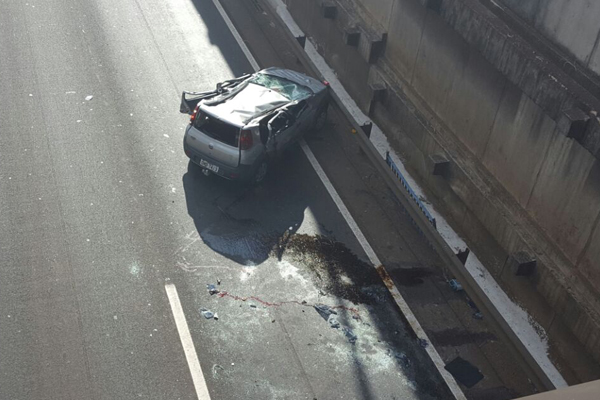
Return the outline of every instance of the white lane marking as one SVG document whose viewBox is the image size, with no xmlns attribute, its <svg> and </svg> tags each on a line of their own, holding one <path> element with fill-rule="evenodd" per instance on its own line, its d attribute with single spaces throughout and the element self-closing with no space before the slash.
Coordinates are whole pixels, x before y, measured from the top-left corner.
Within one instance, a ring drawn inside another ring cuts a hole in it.
<svg viewBox="0 0 600 400">
<path fill-rule="evenodd" d="M 418 338 L 426 340 L 429 345 L 425 349 L 440 374 L 457 400 L 466 400 L 466 398 L 453 376 L 444 368 L 445 364 L 405 300 L 395 285 L 392 282 L 392 287 L 387 286 L 397 305 L 403 314 Z M 315 157 L 313 153 L 304 140 L 300 140 L 300 145 L 306 156 L 344 218 L 371 262 L 374 268 L 382 267 L 387 274 L 375 252 L 353 218 L 329 179 Z M 258 64 L 250 52 L 248 48 L 222 7 L 218 0 L 213 0 L 218 10 L 251 64 L 255 71 L 259 70 Z M 286 22 L 293 19 L 286 9 L 287 14 L 281 17 Z M 281 16 L 283 10 L 279 7 L 280 1 L 276 9 Z M 307 45 L 311 42 L 307 41 Z"/>
<path fill-rule="evenodd" d="M 211 400 L 195 348 L 176 288 L 172 283 L 167 283 L 165 287 L 168 298 L 173 314 L 178 332 L 190 371 L 194 385 L 198 400 Z"/>
<path fill-rule="evenodd" d="M 358 226 L 340 197 L 314 155 L 312 151 L 304 140 L 303 138 L 300 142 L 301 147 L 313 168 L 317 174 L 348 225 L 352 231 L 371 262 L 376 266 L 381 265 L 381 262 L 368 242 L 366 238 Z"/>
<path fill-rule="evenodd" d="M 213 2 L 218 11 L 224 20 L 229 29 L 236 40 L 241 49 L 250 63 L 252 67 L 255 71 L 259 71 L 260 69 L 259 65 L 240 35 L 218 0 L 213 0 Z"/>
</svg>

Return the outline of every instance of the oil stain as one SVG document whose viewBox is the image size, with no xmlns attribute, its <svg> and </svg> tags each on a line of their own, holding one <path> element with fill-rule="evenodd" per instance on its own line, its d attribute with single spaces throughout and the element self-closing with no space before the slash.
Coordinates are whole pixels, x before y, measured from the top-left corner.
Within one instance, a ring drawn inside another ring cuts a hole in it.
<svg viewBox="0 0 600 400">
<path fill-rule="evenodd" d="M 311 278 L 316 286 L 323 292 L 348 300 L 356 304 L 377 304 L 383 301 L 382 296 L 389 296 L 376 270 L 369 264 L 363 261 L 342 243 L 333 240 L 321 235 L 312 236 L 304 234 L 284 234 L 279 239 L 278 243 L 273 249 L 272 255 L 280 259 L 285 256 L 305 265 L 311 273 Z"/>
<path fill-rule="evenodd" d="M 412 267 L 408 268 L 403 268 L 393 269 L 389 271 L 390 274 L 393 278 L 396 283 L 403 286 L 414 286 L 419 285 L 424 283 L 424 278 L 430 276 L 434 273 L 432 269 L 423 267 Z"/>
<path fill-rule="evenodd" d="M 474 343 L 480 345 L 488 342 L 497 340 L 497 337 L 493 334 L 489 332 L 478 332 L 474 333 L 466 331 L 462 329 L 454 328 L 444 330 L 435 332 L 430 332 L 429 335 L 431 339 L 436 346 L 459 346 Z"/>
</svg>

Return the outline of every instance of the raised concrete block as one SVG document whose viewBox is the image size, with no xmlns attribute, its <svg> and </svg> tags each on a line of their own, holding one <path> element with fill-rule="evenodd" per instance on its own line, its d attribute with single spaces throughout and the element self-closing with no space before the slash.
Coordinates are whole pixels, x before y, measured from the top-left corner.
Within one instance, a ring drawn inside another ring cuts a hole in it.
<svg viewBox="0 0 600 400">
<path fill-rule="evenodd" d="M 470 252 L 469 248 L 465 248 L 464 250 L 459 250 L 456 255 L 463 265 L 465 265 L 467 260 L 470 253 Z"/>
<path fill-rule="evenodd" d="M 304 47 L 305 49 L 306 37 L 305 35 L 299 35 L 301 36 L 297 36 L 296 39 L 303 49 Z"/>
<path fill-rule="evenodd" d="M 333 2 L 329 1 L 323 1 L 321 4 L 321 14 L 324 18 L 329 19 L 335 19 L 337 16 L 337 11 L 338 13 L 337 7 Z"/>
<path fill-rule="evenodd" d="M 567 137 L 572 138 L 580 142 L 584 136 L 590 117 L 585 112 L 578 108 L 573 108 L 568 110 L 564 111 L 559 122 L 560 130 L 561 133 L 566 134 Z"/>
<path fill-rule="evenodd" d="M 513 273 L 518 276 L 528 276 L 532 275 L 535 270 L 536 264 L 537 262 L 535 258 L 529 254 L 525 252 L 518 252 L 509 256 L 507 260 L 508 266 Z"/>
<path fill-rule="evenodd" d="M 375 63 L 380 56 L 382 56 L 385 49 L 385 44 L 387 40 L 387 33 L 377 34 L 372 33 L 364 29 L 361 29 L 361 33 L 359 39 L 358 50 L 361 55 L 363 59 L 369 63 Z"/>
<path fill-rule="evenodd" d="M 380 82 L 373 82 L 369 84 L 369 89 L 371 98 L 370 100 L 368 113 L 370 116 L 376 103 L 384 100 L 387 91 L 387 87 L 384 83 Z"/>
<path fill-rule="evenodd" d="M 361 126 L 364 134 L 369 138 L 370 138 L 371 133 L 373 124 L 370 121 L 365 123 Z"/>
<path fill-rule="evenodd" d="M 344 41 L 346 45 L 354 47 L 358 47 L 360 39 L 361 33 L 359 29 L 354 27 L 350 28 L 346 28 L 344 31 Z"/>
<path fill-rule="evenodd" d="M 450 162 L 445 155 L 433 154 L 428 156 L 429 170 L 432 175 L 440 176 L 444 177 L 449 173 L 450 167 Z"/>
</svg>

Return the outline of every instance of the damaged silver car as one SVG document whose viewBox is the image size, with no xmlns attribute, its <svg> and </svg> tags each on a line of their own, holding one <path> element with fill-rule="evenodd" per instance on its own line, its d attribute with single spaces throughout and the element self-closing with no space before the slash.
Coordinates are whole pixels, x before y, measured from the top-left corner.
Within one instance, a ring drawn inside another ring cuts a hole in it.
<svg viewBox="0 0 600 400">
<path fill-rule="evenodd" d="M 270 162 L 302 137 L 306 131 L 320 130 L 326 122 L 328 103 L 328 84 L 294 71 L 278 68 L 267 68 L 256 73 L 219 83 L 214 91 L 204 92 L 183 92 L 180 111 L 191 115 L 190 122 L 185 132 L 184 141 L 184 151 L 191 161 L 199 165 L 206 175 L 213 174 L 232 180 L 241 180 L 257 184 L 264 180 L 269 169 Z"/>
</svg>

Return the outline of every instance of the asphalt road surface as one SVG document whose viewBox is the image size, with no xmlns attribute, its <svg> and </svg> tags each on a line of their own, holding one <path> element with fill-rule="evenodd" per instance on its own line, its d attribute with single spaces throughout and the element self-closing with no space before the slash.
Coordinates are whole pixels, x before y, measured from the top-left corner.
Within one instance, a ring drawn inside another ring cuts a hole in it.
<svg viewBox="0 0 600 400">
<path fill-rule="evenodd" d="M 176 287 L 211 399 L 423 399 L 447 397 L 447 391 L 422 351 L 413 341 L 351 232 L 300 149 L 293 149 L 264 186 L 252 189 L 204 175 L 184 157 L 181 144 L 187 117 L 178 113 L 181 90 L 210 90 L 217 82 L 252 70 L 211 1 L 167 0 L 82 0 L 74 3 L 55 0 L 0 0 L 0 399 L 195 399 L 198 394 L 165 285 Z M 334 318 L 327 320 L 313 306 L 322 303 L 334 307 Z M 204 318 L 201 308 L 217 313 L 218 320 Z M 220 293 L 209 295 L 206 284 L 215 284 Z"/>
</svg>

